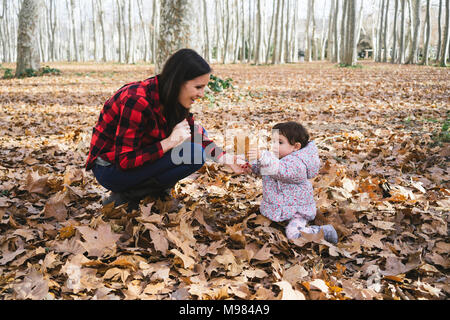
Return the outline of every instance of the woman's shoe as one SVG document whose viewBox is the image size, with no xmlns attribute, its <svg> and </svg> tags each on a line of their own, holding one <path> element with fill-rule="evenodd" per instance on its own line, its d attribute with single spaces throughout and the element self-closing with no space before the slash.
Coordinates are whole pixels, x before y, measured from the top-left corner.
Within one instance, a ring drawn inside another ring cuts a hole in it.
<svg viewBox="0 0 450 320">
<path fill-rule="evenodd" d="M 179 211 L 183 206 L 183 205 L 180 200 L 172 196 L 171 192 L 172 188 L 161 191 L 158 198 L 160 199 L 163 204 L 163 211 L 167 212 L 168 213 L 173 213 Z"/>
<path fill-rule="evenodd" d="M 105 206 L 113 202 L 114 202 L 114 207 L 117 207 L 128 202 L 128 201 L 125 196 L 121 193 L 115 192 L 111 192 L 109 196 L 102 200 L 102 205 Z"/>
<path fill-rule="evenodd" d="M 102 205 L 105 206 L 114 202 L 114 208 L 118 207 L 125 204 L 128 204 L 127 209 L 128 214 L 134 210 L 137 210 L 139 206 L 139 201 L 132 199 L 127 198 L 123 193 L 117 192 L 111 192 L 111 194 L 106 198 L 102 200 Z"/>
</svg>

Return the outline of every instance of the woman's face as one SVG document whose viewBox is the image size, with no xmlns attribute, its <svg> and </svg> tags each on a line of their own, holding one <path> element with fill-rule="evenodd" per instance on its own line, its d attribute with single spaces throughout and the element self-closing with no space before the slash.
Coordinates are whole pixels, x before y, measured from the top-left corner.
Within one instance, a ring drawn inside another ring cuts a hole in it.
<svg viewBox="0 0 450 320">
<path fill-rule="evenodd" d="M 193 79 L 185 82 L 182 86 L 180 91 L 178 100 L 186 109 L 190 109 L 193 103 L 198 99 L 204 96 L 204 90 L 208 83 L 210 79 L 210 73 L 203 75 Z"/>
</svg>

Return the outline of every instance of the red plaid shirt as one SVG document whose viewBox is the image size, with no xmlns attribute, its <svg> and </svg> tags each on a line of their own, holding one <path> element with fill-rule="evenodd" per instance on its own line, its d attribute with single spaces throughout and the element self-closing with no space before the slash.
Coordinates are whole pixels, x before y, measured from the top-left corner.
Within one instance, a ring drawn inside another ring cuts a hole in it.
<svg viewBox="0 0 450 320">
<path fill-rule="evenodd" d="M 98 120 L 93 130 L 89 154 L 86 163 L 86 169 L 89 170 L 94 166 L 94 162 L 97 157 L 111 163 L 124 170 L 135 168 L 154 162 L 164 156 L 161 141 L 168 137 L 167 121 L 162 113 L 159 97 L 158 77 L 153 77 L 146 80 L 127 84 L 120 89 L 105 103 Z M 191 112 L 187 118 L 192 134 L 192 142 L 201 141 L 203 149 L 212 144 L 207 150 L 211 150 L 207 156 L 217 161 L 225 152 L 215 145 L 213 141 L 207 138 L 202 127 L 194 124 L 194 119 Z M 201 140 L 197 135 L 201 135 Z"/>
</svg>

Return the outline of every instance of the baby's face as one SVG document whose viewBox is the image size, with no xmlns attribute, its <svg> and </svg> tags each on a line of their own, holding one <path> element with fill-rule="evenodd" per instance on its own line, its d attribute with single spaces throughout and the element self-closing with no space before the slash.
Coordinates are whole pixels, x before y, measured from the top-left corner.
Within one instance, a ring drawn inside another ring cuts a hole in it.
<svg viewBox="0 0 450 320">
<path fill-rule="evenodd" d="M 292 145 L 290 144 L 288 140 L 284 135 L 280 134 L 278 136 L 278 151 L 279 159 L 281 159 L 295 151 L 299 150 L 298 146 Z M 276 148 L 274 145 L 275 149 L 274 151 L 276 154 Z M 277 143 L 277 140 L 273 142 Z"/>
</svg>

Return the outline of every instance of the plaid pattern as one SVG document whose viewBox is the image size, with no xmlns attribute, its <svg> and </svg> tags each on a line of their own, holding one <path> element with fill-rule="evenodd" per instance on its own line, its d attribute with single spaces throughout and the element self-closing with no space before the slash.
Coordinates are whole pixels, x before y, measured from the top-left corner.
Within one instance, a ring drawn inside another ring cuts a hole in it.
<svg viewBox="0 0 450 320">
<path fill-rule="evenodd" d="M 129 83 L 120 88 L 111 98 L 106 101 L 99 117 L 98 121 L 93 130 L 89 154 L 86 163 L 86 170 L 91 170 L 97 157 L 109 162 L 124 170 L 140 167 L 145 164 L 154 162 L 164 156 L 161 144 L 162 140 L 168 137 L 167 121 L 162 113 L 159 97 L 158 80 L 157 76 L 142 81 Z M 193 115 L 189 112 L 187 119 L 191 129 L 193 142 L 201 142 L 204 149 L 210 150 L 208 156 L 216 161 L 224 154 L 223 150 L 215 145 L 213 141 L 207 138 L 205 131 L 201 126 L 195 125 Z"/>
</svg>

